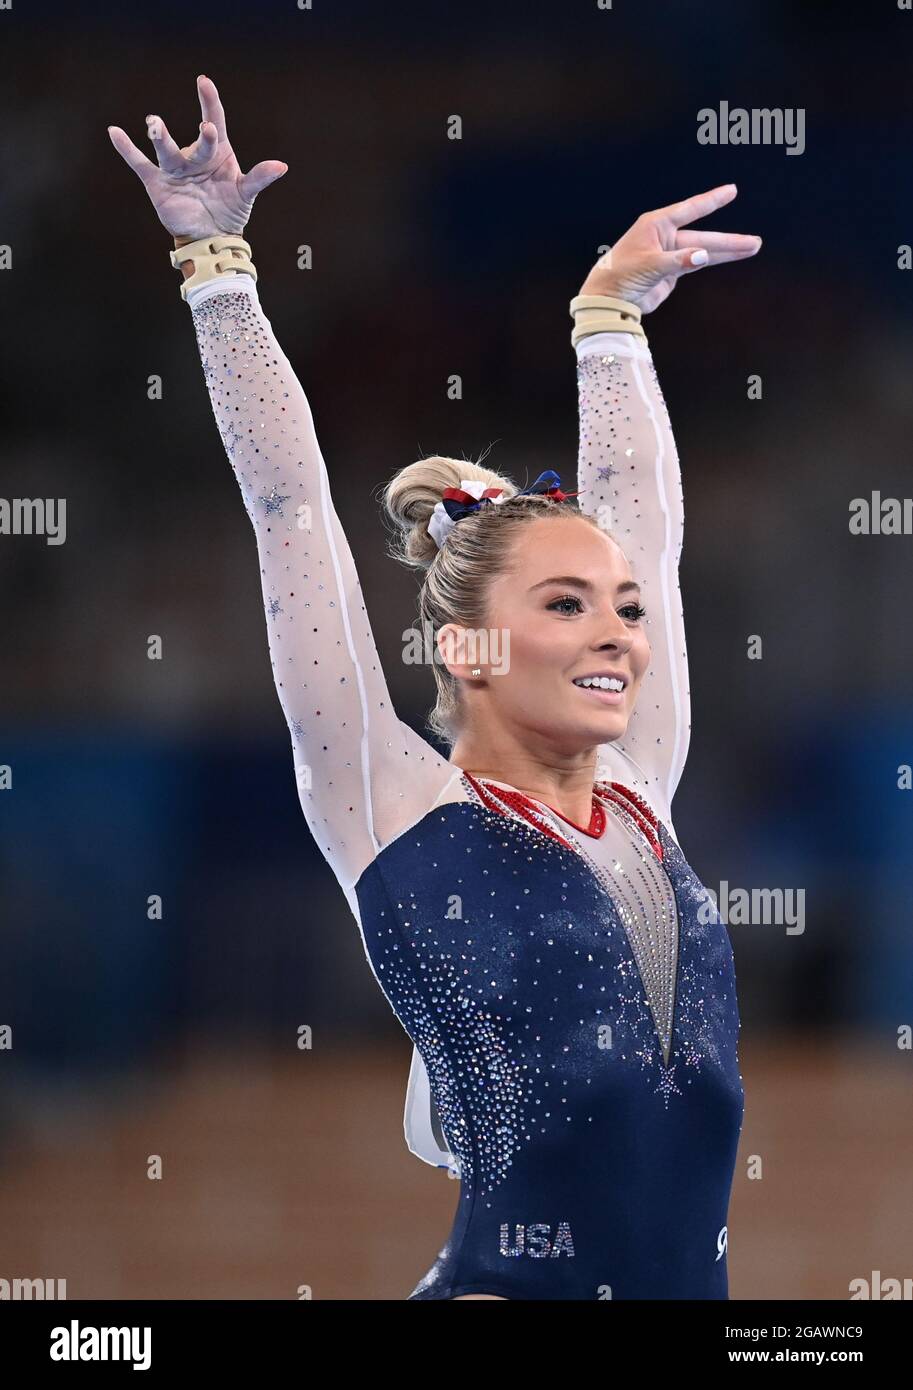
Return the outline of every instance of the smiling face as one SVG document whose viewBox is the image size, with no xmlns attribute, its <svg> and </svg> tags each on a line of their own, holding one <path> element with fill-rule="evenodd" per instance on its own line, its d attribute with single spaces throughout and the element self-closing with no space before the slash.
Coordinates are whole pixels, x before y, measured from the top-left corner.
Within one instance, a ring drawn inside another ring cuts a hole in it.
<svg viewBox="0 0 913 1390">
<path fill-rule="evenodd" d="M 624 733 L 650 660 L 650 649 L 642 623 L 638 589 L 622 550 L 608 535 L 583 518 L 540 518 L 525 526 L 511 548 L 509 568 L 490 583 L 487 629 L 509 633 L 509 670 L 494 676 L 485 670 L 484 711 L 476 701 L 470 715 L 482 714 L 497 727 L 512 727 L 566 755 L 617 739 Z M 581 687 L 584 677 L 620 677 L 622 690 Z"/>
</svg>

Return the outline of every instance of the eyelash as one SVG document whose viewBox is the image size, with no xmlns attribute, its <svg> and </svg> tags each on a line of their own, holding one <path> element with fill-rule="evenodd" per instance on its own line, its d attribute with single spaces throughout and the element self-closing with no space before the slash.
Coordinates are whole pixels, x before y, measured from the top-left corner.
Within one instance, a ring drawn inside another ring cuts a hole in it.
<svg viewBox="0 0 913 1390">
<path fill-rule="evenodd" d="M 634 615 L 629 621 L 637 621 L 641 619 L 645 616 L 646 610 L 638 604 L 630 603 L 619 611 L 623 613 L 627 610 L 633 609 Z M 581 601 L 576 595 L 567 595 L 553 601 L 547 605 L 548 609 L 553 610 L 557 604 L 568 602 L 573 602 L 579 605 Z"/>
</svg>

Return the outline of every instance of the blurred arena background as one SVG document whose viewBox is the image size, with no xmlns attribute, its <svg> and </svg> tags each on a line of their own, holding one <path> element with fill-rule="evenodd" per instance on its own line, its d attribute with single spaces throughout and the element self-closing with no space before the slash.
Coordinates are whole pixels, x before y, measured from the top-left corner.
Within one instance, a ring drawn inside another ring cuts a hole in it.
<svg viewBox="0 0 913 1390">
<path fill-rule="evenodd" d="M 571 478 L 576 462 L 576 391 L 568 305 L 598 253 L 644 211 L 732 180 L 740 196 L 706 225 L 762 235 L 757 259 L 688 277 L 645 323 L 682 457 L 687 521 L 682 573 L 694 709 L 690 757 L 674 807 L 683 850 L 706 884 L 806 890 L 806 929 L 733 924 L 747 1109 L 728 1229 L 731 1298 L 846 1298 L 852 1278 L 913 1276 L 911 1052 L 899 1049 L 898 1030 L 912 1023 L 911 792 L 898 790 L 898 767 L 913 760 L 911 536 L 850 536 L 851 499 L 910 495 L 913 357 L 910 273 L 898 269 L 898 248 L 913 239 L 910 156 L 913 13 L 759 0 L 617 4 L 315 0 L 312 6 L 228 3 L 196 20 L 171 0 L 151 10 L 53 3 L 1 13 L 0 238 L 13 252 L 2 277 L 3 496 L 67 498 L 67 544 L 0 535 L 3 642 L 0 755 L 14 782 L 0 797 L 0 1020 L 13 1034 L 0 1056 L 0 1277 L 66 1278 L 69 1298 L 256 1298 L 405 1299 L 449 1232 L 458 1186 L 407 1153 L 401 1118 L 411 1047 L 369 972 L 354 920 L 299 811 L 288 734 L 272 682 L 253 533 L 216 430 L 168 236 L 105 131 L 117 123 L 146 151 L 145 114 L 160 113 L 181 145 L 197 132 L 196 73 L 217 82 L 240 165 L 281 157 L 290 172 L 258 199 L 248 230 L 263 305 L 307 392 L 398 713 L 419 729 L 433 696 L 431 672 L 403 664 L 401 634 L 414 618 L 415 582 L 387 558 L 376 490 L 397 468 L 428 452 L 479 455 L 526 483 L 548 466 Z M 698 145 L 697 111 L 729 105 L 805 109 L 805 148 Z M 165 660 L 146 659 L 148 634 L 163 635 Z M 147 1180 L 148 1155 L 162 1155 L 164 1181 Z M 147 920 L 148 895 L 163 896 L 163 920 Z M 463 140 L 445 138 L 450 114 L 463 116 Z M 763 636 L 763 661 L 746 659 L 750 635 Z M 450 373 L 463 376 L 463 400 L 447 399 Z M 313 247 L 313 270 L 296 269 L 299 246 Z M 747 399 L 749 375 L 763 378 L 763 400 Z M 163 377 L 163 400 L 146 398 L 152 374 Z M 297 1049 L 299 1025 L 312 1026 L 313 1048 Z"/>
</svg>

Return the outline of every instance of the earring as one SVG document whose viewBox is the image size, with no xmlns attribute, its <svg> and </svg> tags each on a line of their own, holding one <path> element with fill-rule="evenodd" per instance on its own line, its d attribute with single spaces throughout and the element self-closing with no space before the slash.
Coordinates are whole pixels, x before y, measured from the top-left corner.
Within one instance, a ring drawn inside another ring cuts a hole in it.
<svg viewBox="0 0 913 1390">
<path fill-rule="evenodd" d="M 473 677 L 479 677 L 481 674 L 481 668 L 473 668 L 471 673 Z"/>
</svg>

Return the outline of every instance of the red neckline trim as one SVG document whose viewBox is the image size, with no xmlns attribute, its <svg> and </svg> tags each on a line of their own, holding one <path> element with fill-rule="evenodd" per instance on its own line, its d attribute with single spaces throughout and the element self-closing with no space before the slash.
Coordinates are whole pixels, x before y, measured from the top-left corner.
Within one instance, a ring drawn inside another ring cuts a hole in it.
<svg viewBox="0 0 913 1390">
<path fill-rule="evenodd" d="M 580 832 L 595 838 L 601 838 L 606 826 L 605 813 L 594 794 L 589 827 L 582 827 L 552 807 L 515 789 L 498 785 L 490 778 L 483 785 L 490 784 L 493 791 L 508 802 L 519 802 L 525 805 L 540 805 L 545 807 L 553 814 Z M 480 781 L 467 772 L 466 775 L 478 789 Z M 518 809 L 523 809 L 522 804 Z"/>
<path fill-rule="evenodd" d="M 635 821 L 651 845 L 658 859 L 662 862 L 664 855 L 662 843 L 659 833 L 659 821 L 647 804 L 638 794 L 620 782 L 614 781 L 610 783 L 596 783 L 600 793 L 618 804 L 622 804 L 622 796 L 627 801 L 623 808 Z"/>
<path fill-rule="evenodd" d="M 484 781 L 476 778 L 464 770 L 462 775 L 468 780 L 485 806 L 499 815 L 505 815 L 504 803 L 511 806 L 530 824 L 542 833 L 557 841 L 569 850 L 574 851 L 573 844 L 546 824 L 540 824 L 530 812 L 530 808 L 537 803 L 516 790 L 497 786 L 488 787 Z M 501 798 L 501 805 L 496 798 Z"/>
<path fill-rule="evenodd" d="M 581 833 L 596 839 L 601 838 L 606 828 L 606 813 L 597 798 L 601 796 L 621 806 L 640 828 L 659 859 L 663 859 L 662 843 L 659 837 L 657 818 L 640 796 L 619 782 L 598 782 L 594 784 L 592 812 L 589 827 L 580 826 L 553 808 L 512 788 L 496 786 L 493 779 L 490 791 L 485 782 L 464 771 L 463 775 L 468 779 L 484 803 L 491 809 L 498 810 L 493 794 L 499 796 L 539 829 L 569 848 L 574 848 L 571 843 L 548 827 L 531 820 L 529 813 L 530 808 L 537 805 L 545 807 L 553 814 Z"/>
</svg>

